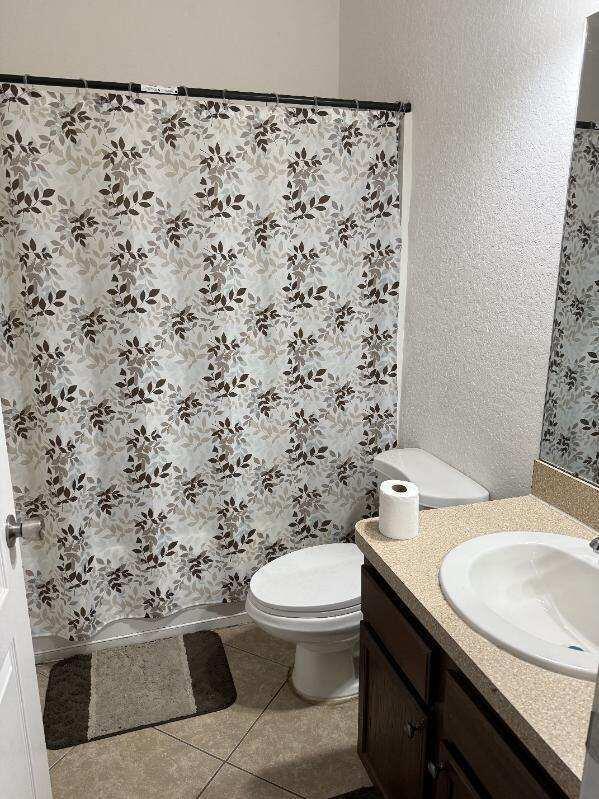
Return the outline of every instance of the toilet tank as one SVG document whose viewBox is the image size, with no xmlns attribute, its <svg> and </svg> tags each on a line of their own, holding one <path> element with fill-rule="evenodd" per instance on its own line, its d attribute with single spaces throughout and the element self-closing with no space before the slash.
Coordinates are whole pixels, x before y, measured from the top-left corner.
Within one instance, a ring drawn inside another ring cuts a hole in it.
<svg viewBox="0 0 599 799">
<path fill-rule="evenodd" d="M 419 448 L 398 448 L 385 451 L 375 457 L 374 462 L 379 484 L 385 480 L 407 480 L 418 486 L 420 495 L 420 505 L 422 509 L 443 507 L 487 501 L 489 500 L 489 491 L 472 479 L 431 454 Z"/>
</svg>

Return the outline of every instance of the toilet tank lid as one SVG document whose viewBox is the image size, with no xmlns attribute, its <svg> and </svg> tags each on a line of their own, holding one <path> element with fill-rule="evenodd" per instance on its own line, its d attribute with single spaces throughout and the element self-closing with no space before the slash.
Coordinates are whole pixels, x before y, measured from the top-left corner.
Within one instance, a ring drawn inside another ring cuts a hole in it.
<svg viewBox="0 0 599 799">
<path fill-rule="evenodd" d="M 487 501 L 490 493 L 482 486 L 461 472 L 429 453 L 419 448 L 398 448 L 385 451 L 376 456 L 374 460 L 375 469 L 386 479 L 408 480 L 419 486 L 420 504 L 433 508 Z"/>
</svg>

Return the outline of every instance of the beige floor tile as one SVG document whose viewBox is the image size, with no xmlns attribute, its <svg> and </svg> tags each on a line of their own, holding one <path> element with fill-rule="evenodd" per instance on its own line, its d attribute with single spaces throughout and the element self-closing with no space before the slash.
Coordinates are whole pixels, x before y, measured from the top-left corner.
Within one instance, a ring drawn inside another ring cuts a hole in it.
<svg viewBox="0 0 599 799">
<path fill-rule="evenodd" d="M 45 674 L 45 676 L 49 677 L 50 672 L 52 668 L 56 663 L 60 662 L 63 658 L 60 658 L 53 660 L 42 663 L 36 664 L 36 670 L 40 673 Z"/>
<path fill-rule="evenodd" d="M 48 678 L 49 676 L 50 670 L 53 664 L 51 663 L 45 663 L 41 664 L 36 664 L 36 670 L 38 675 L 42 675 Z"/>
<path fill-rule="evenodd" d="M 356 753 L 358 717 L 358 700 L 336 705 L 309 705 L 298 699 L 289 687 L 285 686 L 230 757 L 230 762 L 267 780 L 311 799 L 323 799 L 371 784 Z"/>
<path fill-rule="evenodd" d="M 295 795 L 284 790 L 241 770 L 229 765 L 224 765 L 201 795 L 201 799 L 249 799 L 294 799 Z"/>
<path fill-rule="evenodd" d="M 221 765 L 220 761 L 154 729 L 147 729 L 85 744 L 73 748 L 51 771 L 53 799 L 89 799 L 94 796 L 103 799 L 191 799 L 196 799 L 203 788 Z"/>
<path fill-rule="evenodd" d="M 287 674 L 287 667 L 277 663 L 267 661 L 248 653 L 230 647 L 226 647 L 230 667 L 237 691 L 237 700 L 231 707 L 212 713 L 159 726 L 165 732 L 225 760 L 285 681 Z"/>
<path fill-rule="evenodd" d="M 226 628 L 218 631 L 223 643 L 234 647 L 289 666 L 293 665 L 295 649 L 294 645 L 268 635 L 252 623 L 238 626 Z"/>
<path fill-rule="evenodd" d="M 48 677 L 42 671 L 41 673 L 38 669 L 37 674 L 38 692 L 41 705 L 43 713 L 45 702 L 45 696 L 48 685 Z"/>
<path fill-rule="evenodd" d="M 52 750 L 48 749 L 47 752 L 48 765 L 51 770 L 69 751 L 71 749 L 68 747 L 62 749 Z"/>
</svg>

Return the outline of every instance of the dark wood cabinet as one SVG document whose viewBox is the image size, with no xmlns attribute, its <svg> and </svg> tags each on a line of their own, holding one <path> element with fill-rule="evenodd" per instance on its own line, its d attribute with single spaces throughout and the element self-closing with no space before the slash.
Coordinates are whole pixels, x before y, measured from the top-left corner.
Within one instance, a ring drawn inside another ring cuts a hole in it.
<svg viewBox="0 0 599 799">
<path fill-rule="evenodd" d="M 414 697 L 395 666 L 368 630 L 364 627 L 361 632 L 360 655 L 360 668 L 363 687 L 360 696 L 359 751 L 368 772 L 379 776 L 379 784 L 385 798 L 420 799 L 424 796 L 424 781 L 427 745 L 428 716 Z"/>
<path fill-rule="evenodd" d="M 435 643 L 427 639 L 425 631 L 417 629 L 404 615 L 398 613 L 396 605 L 385 586 L 366 570 L 362 571 L 362 606 L 364 617 L 372 621 L 376 618 L 376 633 L 380 640 L 411 685 L 425 703 L 430 700 L 431 673 Z M 371 622 L 371 629 L 375 628 Z"/>
<path fill-rule="evenodd" d="M 441 741 L 438 750 L 439 764 L 432 769 L 435 776 L 433 799 L 486 799 L 487 793 L 483 794 L 478 786 L 473 782 L 473 778 L 469 776 L 453 755 L 446 742 Z"/>
<path fill-rule="evenodd" d="M 362 591 L 363 622 L 361 627 L 360 678 L 359 754 L 371 778 L 386 799 L 543 799 L 567 799 L 563 792 L 472 685 L 370 564 L 366 563 L 363 570 Z"/>
</svg>

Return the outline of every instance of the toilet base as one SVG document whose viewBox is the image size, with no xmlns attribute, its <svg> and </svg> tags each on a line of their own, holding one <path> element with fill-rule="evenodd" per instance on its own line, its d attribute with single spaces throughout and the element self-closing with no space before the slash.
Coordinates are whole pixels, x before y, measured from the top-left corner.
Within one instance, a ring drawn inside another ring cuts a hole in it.
<svg viewBox="0 0 599 799">
<path fill-rule="evenodd" d="M 353 654 L 355 639 L 331 645 L 298 643 L 296 647 L 295 661 L 291 675 L 291 683 L 293 688 L 300 697 L 311 702 L 327 702 L 344 701 L 358 695 L 358 677 L 356 673 Z"/>
</svg>

